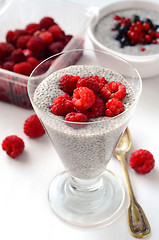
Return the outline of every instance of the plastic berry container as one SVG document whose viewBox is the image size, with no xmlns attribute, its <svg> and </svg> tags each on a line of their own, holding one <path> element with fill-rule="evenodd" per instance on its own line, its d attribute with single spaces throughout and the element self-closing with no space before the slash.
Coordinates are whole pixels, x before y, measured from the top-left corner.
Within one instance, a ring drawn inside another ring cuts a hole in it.
<svg viewBox="0 0 159 240">
<path fill-rule="evenodd" d="M 114 28 L 113 18 L 116 14 L 120 14 L 123 18 L 122 14 L 130 10 L 134 15 L 139 13 L 135 13 L 137 12 L 141 13 L 141 19 L 148 19 L 152 20 L 155 24 L 159 26 L 159 4 L 152 1 L 139 0 L 124 1 L 117 1 L 111 4 L 109 4 L 101 8 L 98 13 L 98 17 L 93 17 L 90 24 L 88 28 L 88 35 L 94 47 L 99 50 L 103 50 L 107 52 L 115 54 L 123 58 L 133 65 L 137 69 L 140 74 L 142 78 L 148 78 L 159 74 L 159 67 L 158 69 L 159 61 L 159 38 L 156 40 L 157 44 L 140 44 L 135 46 L 127 47 L 122 48 L 114 37 L 116 33 L 112 29 L 112 25 Z M 106 25 L 103 24 L 103 29 L 99 31 L 101 31 L 104 36 L 109 36 L 108 40 L 101 40 L 97 34 L 97 26 L 101 20 L 108 16 L 111 16 L 112 20 L 110 20 L 110 27 L 108 31 L 104 33 L 105 29 L 104 29 Z M 137 50 L 134 54 L 134 48 L 138 47 L 138 53 Z M 153 16 L 155 11 L 156 17 Z M 159 28 L 158 26 L 157 32 L 159 32 Z M 129 17 L 129 14 L 124 16 Z M 124 50 L 127 49 L 127 51 Z"/>
<path fill-rule="evenodd" d="M 88 26 L 90 19 L 93 15 L 93 12 L 88 8 L 83 5 L 77 4 L 70 1 L 65 2 L 64 0 L 49 0 L 45 1 L 41 0 L 25 0 L 21 1 L 17 0 L 10 0 L 9 3 L 0 10 L 1 27 L 0 28 L 0 42 L 6 42 L 6 35 L 9 30 L 23 29 L 29 24 L 33 22 L 38 23 L 42 18 L 47 16 L 52 17 L 65 33 L 74 36 L 65 47 L 63 50 L 67 50 L 79 48 L 83 48 L 85 37 L 86 30 Z M 27 86 L 28 76 L 27 76 L 10 71 L 0 68 L 0 101 L 4 101 L 27 109 L 32 108 L 27 92 Z"/>
</svg>

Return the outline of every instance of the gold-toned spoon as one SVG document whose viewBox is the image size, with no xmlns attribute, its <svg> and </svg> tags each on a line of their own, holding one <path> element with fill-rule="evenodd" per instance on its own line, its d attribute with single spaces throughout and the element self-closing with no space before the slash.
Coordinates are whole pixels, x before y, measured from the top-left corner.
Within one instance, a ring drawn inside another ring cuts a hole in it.
<svg viewBox="0 0 159 240">
<path fill-rule="evenodd" d="M 114 153 L 116 156 L 119 161 L 120 159 L 120 161 L 122 165 L 125 177 L 127 186 L 129 198 L 128 213 L 128 220 L 130 231 L 133 236 L 137 238 L 142 238 L 148 236 L 151 230 L 150 227 L 149 223 L 147 219 L 143 210 L 136 200 L 135 196 L 134 195 L 127 168 L 126 159 L 126 152 L 128 152 L 130 150 L 131 146 L 131 136 L 128 128 L 126 128 L 126 129 L 119 141 Z"/>
</svg>

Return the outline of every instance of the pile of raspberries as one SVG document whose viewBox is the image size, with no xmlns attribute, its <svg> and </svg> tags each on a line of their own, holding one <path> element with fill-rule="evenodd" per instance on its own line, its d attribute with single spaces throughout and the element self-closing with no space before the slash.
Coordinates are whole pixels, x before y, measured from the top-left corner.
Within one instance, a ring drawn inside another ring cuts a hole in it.
<svg viewBox="0 0 159 240">
<path fill-rule="evenodd" d="M 108 82 L 104 77 L 96 76 L 80 77 L 67 74 L 61 77 L 60 82 L 60 87 L 65 93 L 59 96 L 55 99 L 51 105 L 51 112 L 56 115 L 60 116 L 64 116 L 66 121 L 79 122 L 85 122 L 91 118 L 96 118 L 104 116 L 113 117 L 119 114 L 125 110 L 124 105 L 122 101 L 126 95 L 126 89 L 125 85 L 119 82 L 112 81 L 108 83 Z"/>
<path fill-rule="evenodd" d="M 60 27 L 54 20 L 53 18 L 49 17 L 43 17 L 39 23 L 31 23 L 27 25 L 25 29 L 17 29 L 13 31 L 9 30 L 6 35 L 6 42 L 0 42 L 0 68 L 4 69 L 28 76 L 29 76 L 33 69 L 43 60 L 54 54 L 61 52 L 66 45 L 71 39 L 73 35 L 66 35 L 64 31 Z"/>
</svg>

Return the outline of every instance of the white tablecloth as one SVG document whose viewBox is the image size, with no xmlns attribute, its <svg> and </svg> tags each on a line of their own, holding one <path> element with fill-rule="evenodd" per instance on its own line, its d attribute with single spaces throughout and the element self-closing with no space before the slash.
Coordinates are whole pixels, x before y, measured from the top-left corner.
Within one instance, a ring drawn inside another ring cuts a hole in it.
<svg viewBox="0 0 159 240">
<path fill-rule="evenodd" d="M 23 132 L 23 125 L 26 118 L 35 112 L 32 110 L 28 110 L 0 101 L 0 144 L 6 136 L 13 134 L 20 136 L 25 141 L 25 152 L 16 160 L 9 158 L 0 146 L 0 239 L 5 240 L 45 240 L 107 240 L 134 240 L 129 231 L 127 218 L 126 205 L 123 215 L 115 222 L 111 225 L 99 228 L 77 228 L 62 221 L 51 211 L 47 196 L 48 186 L 53 177 L 58 173 L 64 169 L 47 135 L 37 139 L 29 139 Z M 133 187 L 137 200 L 143 208 L 151 225 L 152 233 L 147 239 L 158 240 L 159 186 L 159 146 L 158 142 L 159 128 L 159 76 L 153 78 L 143 79 L 143 88 L 141 97 L 135 113 L 129 124 L 129 128 L 132 136 L 132 147 L 130 153 L 126 156 L 129 158 L 132 151 L 141 148 L 149 150 L 153 154 L 156 161 L 154 169 L 147 175 L 140 175 L 135 172 L 129 167 L 128 167 Z M 124 176 L 120 163 L 114 157 L 107 167 L 120 177 L 126 187 Z M 79 2 L 100 7 L 107 1 L 102 0 L 98 1 L 74 0 L 75 2 Z M 85 46 L 92 47 L 88 39 Z M 106 3 L 112 2 L 110 0 Z"/>
</svg>

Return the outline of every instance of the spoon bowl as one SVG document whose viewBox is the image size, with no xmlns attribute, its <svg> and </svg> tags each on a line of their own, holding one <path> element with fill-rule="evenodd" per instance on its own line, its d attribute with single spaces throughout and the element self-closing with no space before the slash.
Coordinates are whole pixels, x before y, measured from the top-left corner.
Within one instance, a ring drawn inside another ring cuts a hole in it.
<svg viewBox="0 0 159 240">
<path fill-rule="evenodd" d="M 123 153 L 123 154 L 129 151 L 131 147 L 132 143 L 131 142 L 131 136 L 128 128 L 127 127 L 120 139 L 116 147 L 115 151 L 115 155 L 117 155 Z"/>
<path fill-rule="evenodd" d="M 131 141 L 131 136 L 128 128 L 126 128 L 117 145 L 114 153 L 119 161 L 121 162 L 123 169 L 126 181 L 128 192 L 129 197 L 128 214 L 128 218 L 129 228 L 132 235 L 137 238 L 141 238 L 145 237 L 149 235 L 151 230 L 150 227 L 149 223 L 145 214 L 143 210 L 139 204 L 138 203 L 134 195 L 134 194 L 131 183 L 127 168 L 126 161 L 126 154 L 130 149 L 132 144 Z"/>
</svg>

